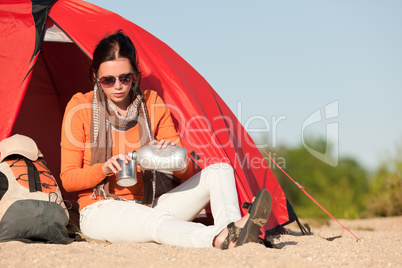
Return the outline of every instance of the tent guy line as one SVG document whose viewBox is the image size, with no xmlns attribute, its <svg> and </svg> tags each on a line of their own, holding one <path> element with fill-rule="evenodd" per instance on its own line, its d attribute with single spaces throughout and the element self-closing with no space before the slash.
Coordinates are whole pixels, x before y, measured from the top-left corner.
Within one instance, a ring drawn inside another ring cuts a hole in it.
<svg viewBox="0 0 402 268">
<path fill-rule="evenodd" d="M 294 180 L 287 172 L 283 170 L 269 154 L 259 145 L 255 141 L 255 143 L 270 159 L 287 177 L 303 191 L 305 195 L 311 199 L 316 205 L 328 215 L 345 229 L 357 239 L 357 241 L 361 240 L 351 231 L 340 222 L 331 214 L 317 201 L 306 191 L 302 185 Z"/>
</svg>

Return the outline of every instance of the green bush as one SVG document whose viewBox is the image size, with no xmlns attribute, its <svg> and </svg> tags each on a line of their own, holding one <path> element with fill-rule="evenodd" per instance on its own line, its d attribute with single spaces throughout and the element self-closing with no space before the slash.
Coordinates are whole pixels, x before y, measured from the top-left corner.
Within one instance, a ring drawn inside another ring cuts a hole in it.
<svg viewBox="0 0 402 268">
<path fill-rule="evenodd" d="M 363 214 L 370 217 L 375 216 L 385 217 L 388 216 L 398 216 L 402 215 L 402 146 L 400 144 L 396 146 L 396 154 L 390 157 L 389 160 L 383 162 L 377 172 L 370 186 L 370 195 L 367 201 L 366 209 Z"/>
<path fill-rule="evenodd" d="M 351 158 L 343 157 L 339 158 L 337 167 L 330 166 L 316 158 L 307 151 L 303 145 L 292 148 L 288 148 L 284 146 L 275 151 L 265 150 L 275 156 L 276 160 L 280 159 L 282 164 L 281 167 L 296 181 L 319 203 L 330 213 L 335 217 L 352 219 L 361 217 L 361 213 L 365 208 L 367 194 L 369 191 L 369 184 L 367 171 L 355 160 Z M 298 216 L 304 218 L 319 218 L 328 216 L 311 200 L 278 168 L 274 167 L 273 163 L 266 157 L 269 164 Z M 326 142 L 322 139 L 310 139 L 308 145 L 318 151 L 325 152 L 326 146 Z"/>
<path fill-rule="evenodd" d="M 330 213 L 337 218 L 346 218 L 351 219 L 365 217 L 377 217 L 398 216 L 402 215 L 402 142 L 395 147 L 396 153 L 387 153 L 388 159 L 383 161 L 375 172 L 371 174 L 354 159 L 347 157 L 339 157 L 337 166 L 333 167 L 321 161 L 309 153 L 302 145 L 291 147 L 282 146 L 274 150 L 264 148 L 276 162 L 319 203 Z M 324 218 L 328 217 L 312 200 L 307 197 L 299 187 L 295 184 L 277 167 L 273 164 L 269 157 L 265 156 L 265 158 L 279 182 L 298 216 L 302 218 Z M 307 140 L 308 146 L 319 152 L 324 153 L 327 148 L 325 140 L 319 138 Z M 331 145 L 328 150 L 332 150 Z"/>
</svg>

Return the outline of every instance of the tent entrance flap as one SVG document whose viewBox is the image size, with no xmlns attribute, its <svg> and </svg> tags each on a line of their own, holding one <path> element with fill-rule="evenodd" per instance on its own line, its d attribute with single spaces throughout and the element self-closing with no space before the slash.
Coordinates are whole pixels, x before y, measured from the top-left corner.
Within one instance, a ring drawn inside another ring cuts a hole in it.
<svg viewBox="0 0 402 268">
<path fill-rule="evenodd" d="M 65 107 L 68 102 L 76 92 L 87 92 L 91 90 L 92 86 L 88 76 L 88 72 L 91 62 L 81 50 L 73 43 L 65 43 L 43 42 L 41 53 L 35 65 L 29 85 L 12 131 L 13 134 L 17 133 L 29 136 L 37 142 L 47 159 L 56 159 L 48 163 L 51 171 L 58 177 L 60 166 L 60 161 L 56 161 L 60 156 L 60 149 L 61 125 Z"/>
<path fill-rule="evenodd" d="M 91 90 L 92 86 L 88 76 L 89 68 L 91 61 L 74 43 L 43 42 L 41 51 L 33 70 L 33 73 L 11 134 L 22 134 L 31 137 L 37 144 L 47 161 L 48 167 L 60 185 L 62 185 L 59 177 L 60 171 L 60 146 L 61 128 L 63 116 L 66 104 L 76 92 L 87 92 Z M 76 193 L 66 193 L 62 188 L 62 193 L 66 200 L 76 200 Z"/>
</svg>

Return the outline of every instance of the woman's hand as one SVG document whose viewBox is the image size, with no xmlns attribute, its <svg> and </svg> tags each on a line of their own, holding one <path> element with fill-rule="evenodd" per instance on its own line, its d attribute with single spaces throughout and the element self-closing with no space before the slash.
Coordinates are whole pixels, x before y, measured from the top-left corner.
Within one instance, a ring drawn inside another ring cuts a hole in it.
<svg viewBox="0 0 402 268">
<path fill-rule="evenodd" d="M 131 160 L 130 156 L 124 154 L 120 154 L 112 157 L 105 162 L 102 167 L 102 171 L 107 175 L 109 176 L 110 175 L 115 174 L 122 170 L 122 169 L 118 161 L 118 159 L 119 159 L 123 160 L 125 164 L 129 164 L 127 163 Z"/>
<path fill-rule="evenodd" d="M 173 146 L 177 145 L 175 143 L 170 141 L 171 140 L 167 140 L 161 139 L 160 141 L 154 140 L 149 143 L 149 145 L 155 145 L 156 143 L 157 147 L 156 149 L 158 150 L 167 148 L 169 146 Z"/>
</svg>

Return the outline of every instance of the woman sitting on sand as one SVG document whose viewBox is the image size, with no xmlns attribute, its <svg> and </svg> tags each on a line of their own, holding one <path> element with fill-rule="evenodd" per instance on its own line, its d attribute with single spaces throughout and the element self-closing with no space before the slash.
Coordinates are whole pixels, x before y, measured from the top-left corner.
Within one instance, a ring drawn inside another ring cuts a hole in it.
<svg viewBox="0 0 402 268">
<path fill-rule="evenodd" d="M 158 150 L 163 150 L 170 146 L 181 145 L 169 111 L 155 91 L 149 90 L 142 91 L 139 87 L 141 75 L 138 65 L 136 50 L 131 40 L 121 30 L 102 39 L 95 48 L 90 73 L 90 77 L 94 85 L 94 90 L 85 94 L 79 93 L 75 94 L 67 105 L 62 128 L 61 153 L 61 178 L 64 188 L 68 191 L 79 191 L 80 225 L 83 234 L 93 239 L 106 240 L 113 243 L 126 241 L 151 242 L 189 247 L 213 247 L 225 249 L 251 242 L 257 242 L 260 228 L 265 224 L 270 213 L 271 200 L 267 190 L 261 190 L 243 218 L 240 213 L 233 169 L 227 164 L 214 164 L 205 168 L 171 191 L 162 195 L 155 202 L 144 199 L 144 187 L 152 178 L 144 174 L 154 174 L 137 170 L 138 183 L 130 187 L 122 187 L 116 184 L 116 173 L 122 169 L 118 161 L 123 160 L 126 165 L 131 158 L 126 154 L 148 144 L 157 146 Z M 210 201 L 214 225 L 208 226 L 192 221 Z M 192 161 L 188 161 L 188 166 L 183 170 L 174 172 L 175 176 L 184 180 L 191 174 Z"/>
</svg>

